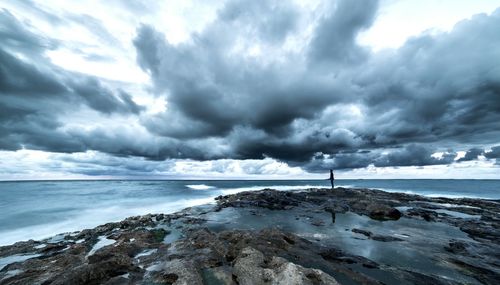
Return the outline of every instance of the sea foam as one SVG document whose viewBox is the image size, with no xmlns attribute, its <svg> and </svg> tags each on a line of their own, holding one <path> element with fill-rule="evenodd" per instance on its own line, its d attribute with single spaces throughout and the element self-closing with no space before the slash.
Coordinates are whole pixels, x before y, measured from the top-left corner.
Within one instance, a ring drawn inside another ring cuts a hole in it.
<svg viewBox="0 0 500 285">
<path fill-rule="evenodd" d="M 191 185 L 186 185 L 186 187 L 187 187 L 194 190 L 204 190 L 213 189 L 216 187 L 206 185 L 204 184 L 195 184 Z"/>
</svg>

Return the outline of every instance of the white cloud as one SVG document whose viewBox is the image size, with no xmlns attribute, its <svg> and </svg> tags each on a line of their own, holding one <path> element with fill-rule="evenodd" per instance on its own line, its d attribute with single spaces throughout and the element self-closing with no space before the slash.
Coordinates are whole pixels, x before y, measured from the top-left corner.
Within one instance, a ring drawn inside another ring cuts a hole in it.
<svg viewBox="0 0 500 285">
<path fill-rule="evenodd" d="M 403 0 L 382 0 L 377 19 L 371 28 L 360 34 L 358 39 L 362 44 L 371 46 L 376 51 L 386 48 L 399 48 L 409 37 L 416 36 L 424 32 L 443 31 L 450 31 L 456 23 L 462 20 L 467 19 L 476 14 L 483 13 L 489 14 L 500 6 L 500 0 Z"/>
</svg>

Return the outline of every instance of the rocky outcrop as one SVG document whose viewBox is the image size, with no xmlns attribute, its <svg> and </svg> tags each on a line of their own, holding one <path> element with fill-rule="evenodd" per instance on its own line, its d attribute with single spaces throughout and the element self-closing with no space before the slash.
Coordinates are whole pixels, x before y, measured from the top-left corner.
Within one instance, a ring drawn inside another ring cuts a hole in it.
<svg viewBox="0 0 500 285">
<path fill-rule="evenodd" d="M 284 285 L 301 284 L 325 284 L 338 285 L 339 283 L 331 276 L 318 269 L 305 268 L 299 265 L 289 262 L 285 259 L 278 257 L 273 257 L 269 260 L 266 260 L 264 254 L 250 247 L 246 247 L 239 254 L 235 261 L 233 272 L 237 284 L 243 285 L 266 284 Z"/>
<path fill-rule="evenodd" d="M 369 212 L 369 216 L 373 219 L 378 220 L 398 220 L 402 215 L 400 211 L 392 207 L 382 204 L 371 204 L 366 208 Z"/>
<path fill-rule="evenodd" d="M 73 233 L 62 234 L 47 240 L 20 242 L 10 246 L 0 247 L 0 284 L 292 284 L 496 284 L 500 277 L 498 262 L 500 254 L 500 229 L 499 201 L 464 199 L 432 198 L 373 190 L 337 188 L 333 191 L 329 189 L 307 189 L 303 191 L 285 192 L 268 189 L 217 197 L 217 205 L 191 208 L 172 214 L 144 215 Z M 424 260 L 417 265 L 415 260 Z M 239 218 L 238 223 L 230 222 Z"/>
</svg>

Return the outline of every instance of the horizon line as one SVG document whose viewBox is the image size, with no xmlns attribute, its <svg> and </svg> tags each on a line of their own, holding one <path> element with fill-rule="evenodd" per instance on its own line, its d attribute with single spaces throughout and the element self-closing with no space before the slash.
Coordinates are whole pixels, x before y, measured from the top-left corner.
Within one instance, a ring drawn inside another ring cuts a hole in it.
<svg viewBox="0 0 500 285">
<path fill-rule="evenodd" d="M 147 179 L 135 178 L 131 179 L 125 178 L 100 178 L 96 179 L 22 179 L 4 180 L 0 180 L 0 183 L 5 182 L 72 182 L 95 181 L 317 181 L 330 180 L 328 179 L 284 179 Z M 345 178 L 339 178 L 334 181 L 355 180 L 483 180 L 487 180 L 496 181 L 500 180 L 500 179 L 488 178 L 483 179 L 481 178 L 351 178 L 353 179 Z"/>
</svg>

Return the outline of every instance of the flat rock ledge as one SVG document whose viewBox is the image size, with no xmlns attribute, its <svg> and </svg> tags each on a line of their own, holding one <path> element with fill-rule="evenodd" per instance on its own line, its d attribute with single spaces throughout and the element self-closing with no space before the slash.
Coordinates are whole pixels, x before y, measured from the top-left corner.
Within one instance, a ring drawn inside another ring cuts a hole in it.
<svg viewBox="0 0 500 285">
<path fill-rule="evenodd" d="M 0 247 L 0 284 L 243 284 L 497 284 L 500 279 L 500 201 L 492 200 L 435 198 L 365 189 L 305 189 L 301 191 L 278 191 L 270 189 L 216 197 L 217 204 L 190 208 L 173 214 L 151 214 L 129 218 L 117 223 L 111 223 L 77 232 L 61 234 L 49 239 L 38 241 L 31 240 Z M 432 264 L 426 269 L 410 266 L 416 257 L 408 256 L 406 260 L 390 259 L 391 252 L 397 253 L 399 249 L 429 258 Z M 244 223 L 230 224 L 238 216 L 249 217 L 262 227 L 247 227 Z M 269 213 L 275 213 L 287 221 L 288 228 L 279 223 L 284 220 L 269 221 Z M 365 246 L 367 251 L 374 247 L 387 255 L 364 253 Z M 419 231 L 407 232 L 414 226 L 429 229 L 429 233 Z M 348 225 L 346 218 L 354 218 L 362 221 Z M 440 232 L 433 233 L 432 228 L 439 228 Z M 406 233 L 398 233 L 399 229 L 407 229 Z"/>
</svg>

